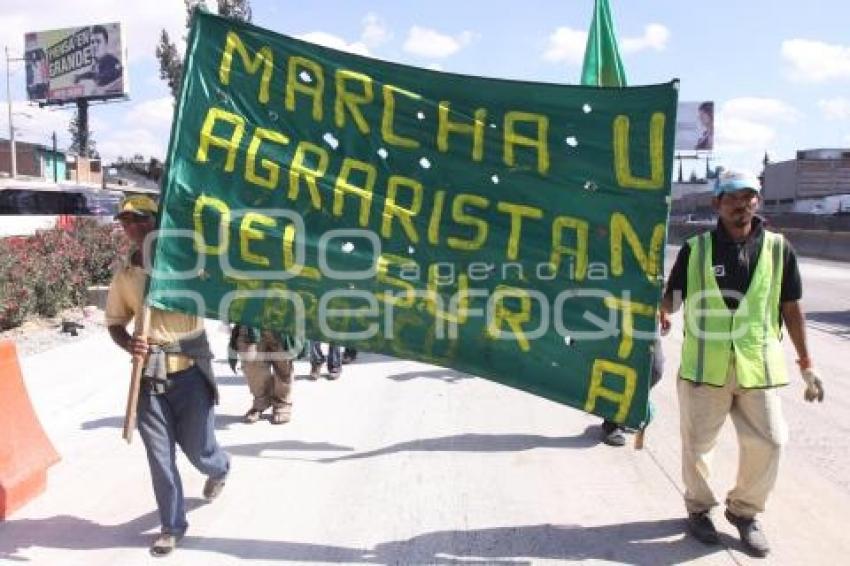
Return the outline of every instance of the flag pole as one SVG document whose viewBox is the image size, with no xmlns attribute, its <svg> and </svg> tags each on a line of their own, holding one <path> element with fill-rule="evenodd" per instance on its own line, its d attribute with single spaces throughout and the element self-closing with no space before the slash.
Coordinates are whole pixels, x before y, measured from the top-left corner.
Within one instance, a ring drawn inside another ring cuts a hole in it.
<svg viewBox="0 0 850 566">
<path fill-rule="evenodd" d="M 625 71 L 620 55 L 612 16 L 608 0 L 594 0 L 594 10 L 586 45 L 581 76 L 581 84 L 590 86 L 603 87 L 625 87 L 627 83 Z M 634 448 L 640 451 L 644 446 L 646 425 L 635 433 Z"/>
<path fill-rule="evenodd" d="M 132 369 L 127 401 L 123 430 L 123 438 L 129 444 L 132 442 L 133 434 L 137 419 L 137 407 L 140 390 L 142 373 L 145 361 L 144 357 L 134 355 L 132 359 Z M 150 329 L 150 307 L 144 302 L 141 311 L 135 318 L 135 324 L 133 337 L 146 340 Z"/>
</svg>

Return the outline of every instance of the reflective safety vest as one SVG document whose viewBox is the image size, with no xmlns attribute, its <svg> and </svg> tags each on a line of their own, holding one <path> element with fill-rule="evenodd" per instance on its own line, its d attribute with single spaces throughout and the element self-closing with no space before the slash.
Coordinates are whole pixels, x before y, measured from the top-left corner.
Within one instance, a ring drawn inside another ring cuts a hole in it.
<svg viewBox="0 0 850 566">
<path fill-rule="evenodd" d="M 689 239 L 690 252 L 687 275 L 687 293 L 684 312 L 685 332 L 680 373 L 683 379 L 722 387 L 726 382 L 730 362 L 734 359 L 738 384 L 743 388 L 761 388 L 785 385 L 788 381 L 780 339 L 779 313 L 781 284 L 783 277 L 783 253 L 784 241 L 781 235 L 765 231 L 760 254 L 750 285 L 735 311 L 731 311 L 726 304 L 717 282 L 712 264 L 712 240 L 710 232 Z"/>
</svg>

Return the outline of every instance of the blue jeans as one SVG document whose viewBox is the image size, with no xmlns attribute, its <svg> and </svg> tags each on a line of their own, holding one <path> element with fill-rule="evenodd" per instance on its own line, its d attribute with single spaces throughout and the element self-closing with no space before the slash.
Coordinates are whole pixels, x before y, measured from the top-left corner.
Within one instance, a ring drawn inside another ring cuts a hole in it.
<svg viewBox="0 0 850 566">
<path fill-rule="evenodd" d="M 311 345 L 310 360 L 312 364 L 320 365 L 327 361 L 327 367 L 328 371 L 333 371 L 341 369 L 341 357 L 339 345 L 332 342 L 328 344 L 328 354 L 327 359 L 322 352 L 320 341 L 312 341 Z"/>
<path fill-rule="evenodd" d="M 213 399 L 212 393 L 201 370 L 195 367 L 169 376 L 173 384 L 164 394 L 153 394 L 143 385 L 140 393 L 138 407 L 138 428 L 146 450 L 156 500 L 159 511 L 163 533 L 182 535 L 188 527 L 182 483 L 176 464 L 175 446 L 179 445 L 192 464 L 204 475 L 215 478 L 226 477 L 230 467 L 229 457 L 215 439 Z"/>
</svg>

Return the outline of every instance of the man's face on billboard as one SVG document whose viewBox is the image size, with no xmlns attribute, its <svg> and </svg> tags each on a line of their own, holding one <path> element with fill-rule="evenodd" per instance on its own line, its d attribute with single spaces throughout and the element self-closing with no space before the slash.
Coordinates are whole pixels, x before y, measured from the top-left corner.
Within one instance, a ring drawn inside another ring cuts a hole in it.
<svg viewBox="0 0 850 566">
<path fill-rule="evenodd" d="M 107 43 L 106 38 L 103 34 L 99 33 L 91 34 L 90 43 L 91 53 L 94 58 L 98 59 L 106 54 Z"/>
</svg>

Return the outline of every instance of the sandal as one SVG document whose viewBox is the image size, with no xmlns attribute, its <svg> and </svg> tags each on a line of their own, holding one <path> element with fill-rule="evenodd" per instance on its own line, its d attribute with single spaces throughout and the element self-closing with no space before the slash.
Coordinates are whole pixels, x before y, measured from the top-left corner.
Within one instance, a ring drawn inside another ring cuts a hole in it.
<svg viewBox="0 0 850 566">
<path fill-rule="evenodd" d="M 321 364 L 311 363 L 311 370 L 308 378 L 313 381 L 318 380 L 320 376 Z"/>
<path fill-rule="evenodd" d="M 178 536 L 170 533 L 164 533 L 159 535 L 150 548 L 150 554 L 155 557 L 164 557 L 168 555 L 176 548 L 179 538 Z"/>
<path fill-rule="evenodd" d="M 291 417 L 290 410 L 287 408 L 283 408 L 274 410 L 271 419 L 271 424 L 284 424 L 290 421 Z"/>
<path fill-rule="evenodd" d="M 243 416 L 243 422 L 247 424 L 252 424 L 257 422 L 260 418 L 262 411 L 252 408 Z"/>
</svg>

